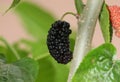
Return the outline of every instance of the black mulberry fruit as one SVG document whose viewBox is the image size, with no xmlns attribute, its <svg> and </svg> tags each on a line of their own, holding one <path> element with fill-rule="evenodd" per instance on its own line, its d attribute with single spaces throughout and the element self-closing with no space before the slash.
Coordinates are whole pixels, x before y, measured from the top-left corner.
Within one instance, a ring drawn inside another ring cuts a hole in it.
<svg viewBox="0 0 120 82">
<path fill-rule="evenodd" d="M 70 52 L 70 47 L 69 43 L 70 43 L 69 39 L 69 35 L 70 35 L 72 31 L 69 29 L 70 25 L 70 24 L 65 21 L 61 21 L 59 20 L 55 22 L 51 25 L 51 27 L 49 31 L 48 30 L 47 41 L 47 45 L 50 53 L 53 58 L 59 63 L 66 64 L 70 61 L 71 61 L 71 60 L 73 57 L 71 50 Z"/>
</svg>

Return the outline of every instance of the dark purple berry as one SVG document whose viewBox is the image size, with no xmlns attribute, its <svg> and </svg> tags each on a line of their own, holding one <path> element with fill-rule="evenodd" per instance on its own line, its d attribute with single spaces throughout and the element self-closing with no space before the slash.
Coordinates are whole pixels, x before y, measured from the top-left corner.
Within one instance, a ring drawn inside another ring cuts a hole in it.
<svg viewBox="0 0 120 82">
<path fill-rule="evenodd" d="M 73 57 L 71 50 L 70 52 L 70 47 L 69 43 L 70 43 L 69 39 L 69 35 L 70 35 L 72 31 L 68 28 L 70 28 L 70 24 L 65 21 L 63 21 L 57 20 L 59 21 L 55 21 L 51 26 L 50 30 L 48 31 L 47 40 L 47 45 L 51 56 L 59 63 L 66 64 L 71 61 L 71 60 Z"/>
</svg>

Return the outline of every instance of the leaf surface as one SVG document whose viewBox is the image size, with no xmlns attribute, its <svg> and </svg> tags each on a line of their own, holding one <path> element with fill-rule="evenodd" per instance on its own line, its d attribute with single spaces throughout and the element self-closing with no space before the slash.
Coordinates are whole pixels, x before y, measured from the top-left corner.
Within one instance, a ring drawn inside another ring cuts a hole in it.
<svg viewBox="0 0 120 82">
<path fill-rule="evenodd" d="M 100 24 L 103 36 L 104 37 L 104 41 L 108 43 L 111 42 L 112 39 L 112 35 L 113 31 L 110 21 L 110 17 L 109 19 L 110 15 L 109 17 L 109 12 L 106 4 L 104 2 L 103 7 L 100 14 L 99 19 Z"/>
<path fill-rule="evenodd" d="M 75 0 L 75 6 L 78 14 L 81 14 L 82 10 L 83 12 L 84 5 L 82 1 L 83 0 Z"/>
<path fill-rule="evenodd" d="M 0 82 L 34 82 L 38 73 L 38 71 L 39 67 L 37 62 L 32 59 L 28 58 L 24 58 L 22 59 L 15 62 L 16 63 L 8 64 L 0 62 Z"/>
<path fill-rule="evenodd" d="M 40 66 L 38 78 L 37 78 L 36 82 L 67 82 L 67 79 L 69 71 L 69 67 L 67 65 L 59 64 L 52 58 L 48 56 L 49 57 L 46 57 L 42 59 L 39 60 L 39 66 Z"/>
<path fill-rule="evenodd" d="M 116 52 L 116 51 L 115 47 L 111 44 L 109 43 L 105 43 L 107 44 L 104 44 L 97 48 L 89 52 L 86 57 L 85 57 L 77 70 L 77 71 L 74 76 L 72 80 L 72 82 L 120 82 L 120 78 L 119 80 L 120 74 L 120 60 L 113 60 L 113 56 L 115 56 Z"/>
</svg>

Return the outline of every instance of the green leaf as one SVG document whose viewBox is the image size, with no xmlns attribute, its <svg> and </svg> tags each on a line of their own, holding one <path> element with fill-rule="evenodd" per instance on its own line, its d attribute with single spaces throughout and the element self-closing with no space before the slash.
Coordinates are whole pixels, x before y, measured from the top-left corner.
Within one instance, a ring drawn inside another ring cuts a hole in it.
<svg viewBox="0 0 120 82">
<path fill-rule="evenodd" d="M 66 65 L 59 64 L 50 57 L 46 57 L 44 58 L 39 60 L 39 66 L 40 66 L 38 78 L 37 78 L 36 82 L 67 82 L 67 80 L 69 69 Z"/>
<path fill-rule="evenodd" d="M 6 13 L 12 8 L 16 6 L 20 1 L 21 0 L 13 0 L 12 4 L 11 5 L 5 12 Z"/>
<path fill-rule="evenodd" d="M 39 65 L 38 62 L 37 62 L 34 60 L 30 58 L 24 58 L 14 63 L 14 65 L 18 66 L 22 71 L 23 75 L 23 77 L 26 81 L 25 82 L 34 82 L 36 80 L 38 73 L 39 69 Z M 26 77 L 29 76 L 28 78 Z M 28 80 L 29 81 L 27 81 L 27 80 Z"/>
<path fill-rule="evenodd" d="M 83 12 L 84 5 L 82 1 L 83 0 L 75 0 L 75 6 L 78 14 L 81 14 L 82 10 Z"/>
<path fill-rule="evenodd" d="M 40 40 L 36 42 L 31 45 L 32 49 L 31 52 L 33 56 L 34 59 L 39 59 L 45 56 L 48 56 L 49 54 L 48 47 L 47 49 L 46 39 L 40 39 Z"/>
<path fill-rule="evenodd" d="M 38 71 L 38 69 L 39 67 L 37 62 L 29 58 L 26 58 L 22 59 L 12 64 L 0 63 L 0 82 L 34 82 L 36 78 Z"/>
<path fill-rule="evenodd" d="M 42 39 L 46 38 L 48 31 L 51 26 L 51 25 L 55 20 L 52 15 L 48 13 L 48 12 L 44 10 L 40 7 L 36 6 L 36 5 L 29 2 L 23 2 L 19 4 L 16 8 L 16 11 L 19 15 L 21 19 L 22 17 L 22 21 L 25 26 L 25 28 L 29 33 L 31 35 L 36 39 Z"/>
<path fill-rule="evenodd" d="M 1 53 L 0 54 L 0 64 L 7 62 L 6 61 L 5 55 Z"/>
<path fill-rule="evenodd" d="M 5 52 L 1 51 L 0 53 L 2 53 L 6 56 L 7 62 L 10 62 L 8 63 L 18 60 L 16 59 L 20 59 L 20 54 L 16 53 L 18 52 L 13 48 L 14 47 L 10 45 L 4 38 L 0 37 L 0 41 L 4 43 L 2 44 L 6 45 L 3 47 L 1 46 L 4 51 Z"/>
<path fill-rule="evenodd" d="M 27 2 L 22 2 L 18 7 L 17 5 L 16 11 L 22 19 L 23 22 L 27 31 L 28 32 L 36 39 L 38 40 L 29 44 L 27 42 L 26 44 L 31 48 L 31 52 L 34 59 L 38 59 L 42 57 L 47 53 L 48 53 L 48 51 L 47 47 L 46 42 L 48 31 L 51 26 L 51 25 L 55 20 L 52 15 L 48 13 L 48 12 L 37 6 L 31 3 Z"/>
<path fill-rule="evenodd" d="M 27 50 L 26 46 L 25 48 L 21 46 L 23 45 L 19 45 L 19 43 L 14 43 L 13 46 L 16 51 L 21 55 L 18 55 L 22 58 L 26 57 L 31 53 Z"/>
<path fill-rule="evenodd" d="M 109 17 L 109 12 L 106 4 L 104 3 L 102 10 L 100 14 L 99 20 L 102 32 L 104 39 L 106 43 L 111 42 L 112 38 L 112 31 L 113 33 L 112 27 L 110 21 L 110 17 L 109 19 L 110 15 Z"/>
<path fill-rule="evenodd" d="M 108 43 L 104 44 L 97 48 L 89 52 L 85 58 L 83 60 L 76 72 L 72 80 L 72 82 L 120 82 L 120 78 L 119 80 L 120 74 L 120 60 L 113 60 L 113 56 L 114 57 L 116 53 L 116 49 L 115 48 L 112 44 Z"/>
<path fill-rule="evenodd" d="M 53 65 L 51 61 L 50 62 L 50 58 L 46 57 L 47 58 L 44 58 L 38 61 L 39 62 L 39 66 L 40 70 L 39 68 L 39 74 L 36 80 L 36 82 L 54 82 L 55 80 L 54 76 L 55 78 L 56 74 L 55 76 L 55 70 L 56 70 Z"/>
<path fill-rule="evenodd" d="M 46 43 L 46 39 L 41 39 L 37 41 L 32 41 L 24 39 L 20 40 L 22 41 L 16 42 L 17 43 L 13 45 L 17 45 L 16 46 L 18 50 L 17 51 L 19 50 L 20 52 L 21 50 L 20 45 L 21 47 L 21 45 L 25 47 L 27 53 L 30 53 L 33 59 L 34 58 L 36 60 L 43 58 L 47 56 L 49 56 L 48 48 L 47 47 Z M 26 51 L 24 50 L 23 50 L 22 51 Z"/>
<path fill-rule="evenodd" d="M 0 59 L 5 59 L 6 61 L 5 62 L 9 63 L 17 60 L 15 56 L 4 46 L 0 45 Z M 9 55 L 8 56 L 8 54 L 9 54 Z"/>
<path fill-rule="evenodd" d="M 0 45 L 0 54 L 4 54 L 5 56 L 6 52 L 6 48 L 4 46 Z"/>
</svg>

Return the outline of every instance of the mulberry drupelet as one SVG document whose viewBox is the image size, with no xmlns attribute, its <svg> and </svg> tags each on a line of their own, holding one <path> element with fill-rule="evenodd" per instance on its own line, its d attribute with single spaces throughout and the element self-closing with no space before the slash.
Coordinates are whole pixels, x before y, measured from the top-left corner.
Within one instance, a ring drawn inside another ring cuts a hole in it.
<svg viewBox="0 0 120 82">
<path fill-rule="evenodd" d="M 69 43 L 70 45 L 69 36 L 70 35 L 72 31 L 69 29 L 70 25 L 70 24 L 65 21 L 57 20 L 59 21 L 54 22 L 51 27 L 49 31 L 48 30 L 47 41 L 47 45 L 50 53 L 53 58 L 59 63 L 66 64 L 71 61 L 71 60 L 73 57 L 72 52 L 70 51 L 70 47 Z"/>
</svg>

